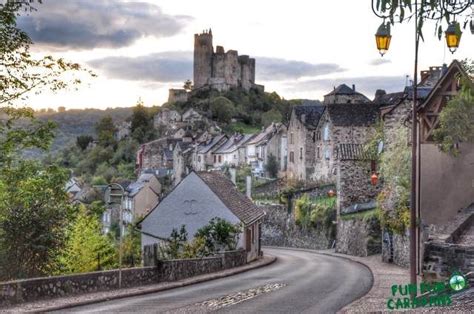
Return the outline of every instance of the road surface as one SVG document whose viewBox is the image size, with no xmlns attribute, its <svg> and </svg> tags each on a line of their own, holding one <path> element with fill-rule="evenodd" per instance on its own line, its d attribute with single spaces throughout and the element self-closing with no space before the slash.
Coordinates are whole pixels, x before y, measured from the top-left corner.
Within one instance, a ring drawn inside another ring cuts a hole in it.
<svg viewBox="0 0 474 314">
<path fill-rule="evenodd" d="M 60 312 L 105 313 L 204 313 L 208 312 L 227 313 L 333 313 L 365 294 L 370 288 L 372 284 L 372 276 L 367 268 L 357 263 L 340 258 L 325 255 L 310 251 L 267 248 L 263 253 L 277 256 L 277 261 L 271 265 L 229 277 L 157 293 L 109 301 L 64 310 Z"/>
</svg>

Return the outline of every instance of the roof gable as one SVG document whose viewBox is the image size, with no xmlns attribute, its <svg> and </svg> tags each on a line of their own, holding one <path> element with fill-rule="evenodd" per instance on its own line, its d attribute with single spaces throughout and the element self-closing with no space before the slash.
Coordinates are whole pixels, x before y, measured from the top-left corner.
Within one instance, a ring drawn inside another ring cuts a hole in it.
<svg viewBox="0 0 474 314">
<path fill-rule="evenodd" d="M 326 107 L 323 105 L 300 105 L 298 106 L 294 106 L 292 111 L 292 115 L 294 115 L 296 119 L 302 123 L 305 127 L 311 129 L 315 129 L 317 126 L 321 117 L 324 112 Z"/>
<path fill-rule="evenodd" d="M 370 103 L 346 103 L 342 104 L 332 104 L 327 106 L 327 110 L 329 118 L 334 126 L 369 126 L 375 124 L 378 116 L 378 106 L 374 104 Z"/>
</svg>

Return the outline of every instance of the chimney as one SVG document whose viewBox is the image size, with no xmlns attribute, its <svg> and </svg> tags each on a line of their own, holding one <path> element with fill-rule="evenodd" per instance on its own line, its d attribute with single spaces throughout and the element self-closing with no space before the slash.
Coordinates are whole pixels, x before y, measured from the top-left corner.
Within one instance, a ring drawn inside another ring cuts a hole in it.
<svg viewBox="0 0 474 314">
<path fill-rule="evenodd" d="M 444 73 L 445 75 L 448 69 L 448 67 L 446 63 L 445 62 L 442 66 L 442 70 L 440 71 L 442 71 L 441 75 L 444 76 Z"/>
<path fill-rule="evenodd" d="M 246 179 L 246 195 L 250 200 L 251 198 L 251 193 L 252 195 L 251 191 L 252 181 L 251 176 L 247 176 Z"/>
<path fill-rule="evenodd" d="M 352 90 L 355 92 L 356 91 L 355 84 L 352 84 Z"/>
<path fill-rule="evenodd" d="M 385 95 L 386 95 L 386 91 L 382 89 L 377 89 L 376 91 L 374 100 L 375 100 Z"/>
</svg>

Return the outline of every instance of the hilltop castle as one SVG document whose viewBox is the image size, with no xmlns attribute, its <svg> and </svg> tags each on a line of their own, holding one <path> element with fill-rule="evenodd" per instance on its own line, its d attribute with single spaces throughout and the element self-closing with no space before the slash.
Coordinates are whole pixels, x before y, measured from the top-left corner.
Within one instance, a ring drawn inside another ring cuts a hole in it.
<svg viewBox="0 0 474 314">
<path fill-rule="evenodd" d="M 200 34 L 195 34 L 194 43 L 194 88 L 198 89 L 207 86 L 214 88 L 220 91 L 226 91 L 233 87 L 239 87 L 245 90 L 249 90 L 253 88 L 259 89 L 263 91 L 264 87 L 260 85 L 255 85 L 255 59 L 245 55 L 239 56 L 237 50 L 230 50 L 225 52 L 223 46 L 217 46 L 214 53 L 212 30 L 208 30 Z"/>
<path fill-rule="evenodd" d="M 245 55 L 239 56 L 237 50 L 230 50 L 225 52 L 223 46 L 216 46 L 216 51 L 214 52 L 212 30 L 204 31 L 200 34 L 195 34 L 194 41 L 193 85 L 194 84 L 193 90 L 197 90 L 207 88 L 211 88 L 220 91 L 227 91 L 232 88 L 240 88 L 245 90 L 256 89 L 264 92 L 264 86 L 255 84 L 255 72 L 256 64 L 255 59 Z M 169 95 L 168 102 L 185 102 L 188 98 L 188 93 L 183 89 L 169 89 Z"/>
</svg>

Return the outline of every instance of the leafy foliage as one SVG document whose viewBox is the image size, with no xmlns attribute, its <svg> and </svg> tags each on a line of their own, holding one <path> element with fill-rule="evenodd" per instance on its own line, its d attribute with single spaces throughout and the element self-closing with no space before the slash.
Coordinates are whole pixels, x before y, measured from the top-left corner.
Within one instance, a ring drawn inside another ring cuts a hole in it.
<svg viewBox="0 0 474 314">
<path fill-rule="evenodd" d="M 68 197 L 64 189 L 65 184 L 68 178 L 68 172 L 54 165 L 44 167 L 37 162 L 27 161 L 19 161 L 7 167 L 0 168 L 0 259 L 0 277 L 4 279 L 33 277 L 48 274 L 52 271 L 57 252 L 64 245 L 64 229 L 72 210 L 71 206 L 68 201 Z"/>
<path fill-rule="evenodd" d="M 238 238 L 240 231 L 240 225 L 234 225 L 223 219 L 218 217 L 214 217 L 209 223 L 209 224 L 201 228 L 196 232 L 195 237 L 201 238 L 205 239 L 205 245 L 207 253 L 213 253 L 221 251 L 235 250 L 238 242 Z"/>
<path fill-rule="evenodd" d="M 81 135 L 76 138 L 76 144 L 83 152 L 93 140 L 93 137 L 89 135 Z"/>
<path fill-rule="evenodd" d="M 101 233 L 101 226 L 97 217 L 88 213 L 85 206 L 81 204 L 79 212 L 68 233 L 68 237 L 66 245 L 59 259 L 57 273 L 77 273 L 88 272 L 98 270 L 100 264 L 100 269 L 110 269 L 116 267 L 118 259 L 116 250 L 112 239 Z"/>
<path fill-rule="evenodd" d="M 383 188 L 377 199 L 377 208 L 382 226 L 391 231 L 401 233 L 409 226 L 409 208 L 410 190 L 411 184 L 410 180 L 411 174 L 411 148 L 407 145 L 408 129 L 400 125 L 389 148 L 384 151 L 380 160 L 380 175 L 383 182 Z"/>
<path fill-rule="evenodd" d="M 314 199 L 310 199 L 308 194 L 304 193 L 295 203 L 295 223 L 304 228 L 317 227 L 326 229 L 328 233 L 332 233 L 332 221 L 335 219 L 336 197 L 322 197 Z"/>
<path fill-rule="evenodd" d="M 461 90 L 454 98 L 450 100 L 446 106 L 441 112 L 439 118 L 439 125 L 434 134 L 434 139 L 438 142 L 440 150 L 444 152 L 455 156 L 459 155 L 458 144 L 467 142 L 474 143 L 474 85 L 470 78 L 466 78 L 461 81 Z M 471 60 L 470 64 L 465 64 L 469 74 L 473 74 L 474 63 Z"/>
<path fill-rule="evenodd" d="M 153 116 L 149 110 L 149 109 L 145 107 L 140 100 L 133 109 L 131 120 L 131 130 L 132 136 L 139 144 L 155 139 L 156 135 L 153 128 Z"/>
<path fill-rule="evenodd" d="M 277 160 L 275 156 L 272 154 L 271 153 L 268 157 L 267 164 L 266 162 L 265 169 L 266 171 L 271 178 L 276 178 L 278 174 L 279 165 Z"/>
<path fill-rule="evenodd" d="M 115 145 L 115 141 L 114 134 L 116 130 L 116 128 L 112 119 L 110 116 L 106 116 L 103 118 L 97 123 L 96 128 L 96 132 L 98 139 L 100 145 L 104 147 Z"/>
</svg>

